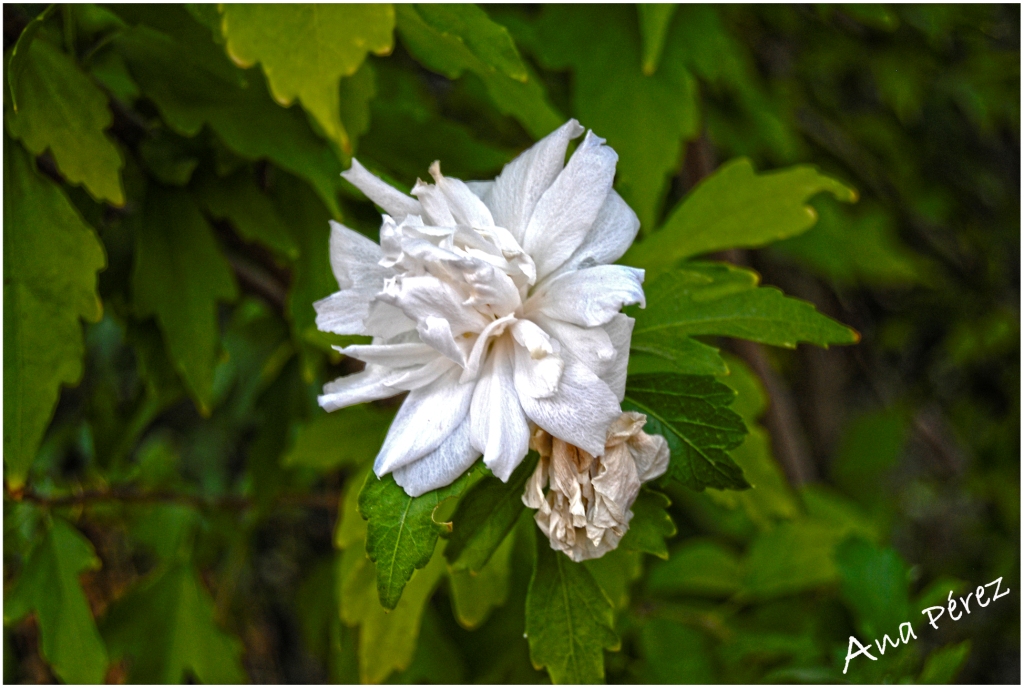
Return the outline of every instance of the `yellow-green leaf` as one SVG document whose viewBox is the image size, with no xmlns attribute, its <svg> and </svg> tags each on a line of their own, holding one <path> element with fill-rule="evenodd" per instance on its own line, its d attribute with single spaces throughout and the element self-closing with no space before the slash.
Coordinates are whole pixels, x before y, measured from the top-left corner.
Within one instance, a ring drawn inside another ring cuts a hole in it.
<svg viewBox="0 0 1024 688">
<path fill-rule="evenodd" d="M 391 4 L 224 4 L 222 8 L 222 29 L 228 53 L 238 65 L 248 67 L 260 62 L 267 76 L 273 97 L 283 106 L 289 105 L 297 98 L 332 140 L 336 141 L 346 153 L 351 153 L 351 143 L 341 119 L 339 80 L 356 72 L 369 52 L 382 55 L 392 50 L 395 13 Z"/>
<path fill-rule="evenodd" d="M 96 291 L 96 272 L 106 266 L 104 247 L 58 186 L 41 176 L 22 147 L 4 137 L 4 456 L 8 485 L 14 490 L 22 486 L 55 407 L 61 384 L 76 384 L 82 375 L 83 344 L 80 318 L 98 322 L 103 310 Z"/>
<path fill-rule="evenodd" d="M 30 42 L 24 61 L 20 62 L 20 75 L 11 93 L 16 93 L 17 112 L 8 112 L 5 118 L 10 134 L 21 141 L 34 154 L 39 155 L 49 148 L 62 175 L 72 184 L 83 185 L 96 199 L 120 206 L 125 202 L 119 171 L 124 165 L 120 152 L 104 132 L 113 122 L 105 95 L 68 55 L 45 40 L 37 39 Z"/>
</svg>

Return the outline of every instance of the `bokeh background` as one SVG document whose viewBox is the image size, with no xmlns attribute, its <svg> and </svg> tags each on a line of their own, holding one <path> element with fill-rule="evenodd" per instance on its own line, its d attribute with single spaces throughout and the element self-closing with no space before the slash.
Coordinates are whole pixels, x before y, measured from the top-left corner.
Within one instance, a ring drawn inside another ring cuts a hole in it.
<svg viewBox="0 0 1024 688">
<path fill-rule="evenodd" d="M 442 13 L 412 6 L 338 9 L 312 18 L 297 9 L 260 21 L 211 6 L 4 5 L 5 335 L 4 682 L 199 680 L 269 682 L 538 682 L 523 634 L 523 603 L 532 560 L 528 519 L 511 553 L 505 603 L 475 616 L 454 608 L 447 583 L 434 590 L 410 634 L 379 651 L 411 657 L 401 668 L 359 650 L 359 628 L 338 618 L 335 533 L 347 490 L 365 474 L 397 402 L 384 402 L 329 422 L 314 401 L 322 382 L 355 369 L 314 329 L 312 302 L 336 289 L 327 261 L 327 219 L 333 216 L 374 237 L 380 215 L 338 176 L 353 155 L 405 188 L 439 158 L 447 175 L 490 179 L 519 152 L 572 115 L 604 137 L 620 156 L 617 186 L 650 232 L 720 163 L 746 155 L 760 171 L 808 162 L 859 191 L 855 205 L 816 196 L 817 224 L 808 232 L 761 249 L 729 251 L 709 257 L 751 267 L 764 279 L 862 333 L 858 346 L 786 350 L 724 340 L 753 439 L 737 452 L 760 452 L 757 488 L 743 493 L 670 489 L 676 527 L 670 560 L 620 554 L 593 569 L 616 606 L 622 649 L 605 655 L 609 682 L 826 682 L 840 679 L 849 634 L 869 642 L 910 619 L 919 638 L 878 662 L 853 660 L 850 681 L 1020 683 L 1020 5 L 486 6 Z M 64 275 L 52 276 L 84 329 L 63 331 L 38 379 L 39 438 L 15 446 L 7 409 L 18 394 L 8 362 L 18 324 L 7 280 L 46 248 L 17 238 L 42 231 L 31 222 L 94 232 L 106 257 L 97 287 L 102 309 L 89 300 L 91 276 L 104 262 L 79 234 Z M 267 67 L 320 32 L 337 41 L 327 88 Z M 1001 576 L 1012 595 L 932 631 L 918 611 Z M 44 642 L 57 625 L 86 635 L 95 622 L 100 644 Z M 11 209 L 18 193 L 31 208 Z"/>
</svg>

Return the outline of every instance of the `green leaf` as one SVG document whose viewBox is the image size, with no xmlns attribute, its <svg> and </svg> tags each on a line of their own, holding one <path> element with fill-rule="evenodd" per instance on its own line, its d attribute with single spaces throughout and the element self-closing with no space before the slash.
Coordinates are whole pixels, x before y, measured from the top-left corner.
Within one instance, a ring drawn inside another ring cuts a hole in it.
<svg viewBox="0 0 1024 688">
<path fill-rule="evenodd" d="M 299 250 L 288 224 L 277 211 L 271 199 L 258 188 L 250 170 L 243 169 L 226 178 L 217 178 L 207 175 L 198 181 L 195 189 L 197 198 L 211 216 L 220 219 L 228 219 L 241 236 L 248 241 L 258 242 L 281 255 L 293 260 L 299 257 Z"/>
<path fill-rule="evenodd" d="M 740 445 L 747 430 L 741 418 L 728 408 L 736 394 L 710 376 L 692 376 L 666 373 L 637 375 L 629 378 L 623 407 L 646 414 L 648 419 L 645 432 L 665 436 L 672 454 L 668 475 L 690 488 L 699 491 L 707 487 L 726 489 L 744 489 L 750 487 L 740 469 L 726 452 Z"/>
<path fill-rule="evenodd" d="M 649 684 L 687 684 L 708 685 L 717 682 L 708 641 L 700 631 L 668 619 L 652 618 L 644 624 L 639 634 L 639 649 L 645 661 L 642 666 L 638 682 Z"/>
<path fill-rule="evenodd" d="M 833 557 L 835 547 L 844 537 L 839 531 L 827 524 L 807 520 L 780 524 L 770 531 L 758 536 L 753 543 L 744 564 L 744 590 L 758 598 L 770 598 L 796 593 L 834 583 L 839 576 Z"/>
<path fill-rule="evenodd" d="M 103 246 L 57 185 L 38 174 L 25 150 L 5 137 L 4 144 L 4 422 L 4 459 L 9 489 L 21 489 L 57 402 L 61 384 L 76 384 L 82 375 L 83 341 L 79 317 L 98 323 L 103 311 L 96 290 L 96 272 L 107 265 Z"/>
<path fill-rule="evenodd" d="M 56 11 L 58 6 L 55 2 L 44 9 L 41 13 L 27 24 L 18 37 L 9 57 L 7 68 L 7 80 L 13 109 L 16 113 L 20 107 L 17 101 L 21 77 L 29 67 L 31 53 L 30 48 L 42 26 Z"/>
<path fill-rule="evenodd" d="M 890 548 L 883 549 L 860 537 L 851 537 L 837 547 L 835 555 L 840 581 L 840 592 L 845 602 L 854 612 L 861 632 L 867 637 L 880 638 L 885 634 L 896 632 L 900 624 L 911 618 L 910 609 L 908 568 L 897 552 Z"/>
<path fill-rule="evenodd" d="M 404 46 L 415 59 L 428 69 L 452 79 L 460 78 L 467 70 L 480 77 L 496 107 L 504 114 L 512 116 L 535 138 L 542 138 L 562 124 L 565 119 L 549 103 L 541 81 L 519 60 L 513 43 L 505 28 L 490 20 L 481 9 L 472 4 L 434 5 L 398 4 L 396 8 L 397 28 Z"/>
<path fill-rule="evenodd" d="M 859 341 L 859 335 L 854 331 L 817 312 L 812 304 L 785 296 L 778 289 L 771 287 L 758 287 L 759 276 L 752 271 L 725 264 L 703 263 L 688 263 L 681 268 L 661 274 L 646 288 L 648 305 L 645 310 L 635 310 L 634 346 L 649 346 L 646 342 L 693 335 L 714 335 L 735 337 L 793 349 L 798 342 L 808 342 L 825 347 L 829 344 L 851 344 Z"/>
<path fill-rule="evenodd" d="M 638 4 L 637 6 L 642 46 L 642 70 L 645 75 L 653 75 L 657 69 L 664 47 L 671 21 L 675 14 L 678 5 L 670 4 Z"/>
<path fill-rule="evenodd" d="M 190 564 L 177 563 L 142 583 L 114 604 L 103 620 L 102 629 L 113 657 L 126 656 L 130 658 L 130 681 L 137 683 L 182 683 L 191 675 L 205 683 L 240 683 L 246 680 L 240 661 L 243 645 L 238 639 L 221 630 L 214 621 L 214 603 L 208 592 L 202 586 L 198 572 Z"/>
<path fill-rule="evenodd" d="M 228 53 L 238 66 L 249 67 L 260 61 L 274 98 L 281 106 L 289 106 L 297 97 L 330 138 L 338 143 L 346 154 L 352 153 L 351 139 L 342 122 L 339 80 L 356 72 L 370 51 L 382 56 L 392 51 L 395 13 L 391 4 L 308 4 L 288 5 L 266 4 L 226 4 L 221 7 L 223 32 Z"/>
<path fill-rule="evenodd" d="M 4 607 L 5 624 L 16 620 L 33 611 L 37 614 L 41 639 L 41 653 L 59 678 L 66 683 L 102 683 L 108 663 L 107 652 L 78 579 L 82 571 L 100 569 L 100 563 L 90 542 L 64 520 L 55 517 L 40 544 L 32 551 L 17 582 L 6 596 Z"/>
<path fill-rule="evenodd" d="M 307 466 L 323 471 L 333 470 L 344 465 L 361 465 L 372 461 L 379 451 L 387 432 L 389 416 L 365 404 L 351 407 L 328 413 L 317 414 L 312 421 L 299 427 L 294 444 L 282 460 L 284 466 Z"/>
<path fill-rule="evenodd" d="M 590 559 L 583 562 L 584 566 L 613 605 L 616 612 L 628 609 L 630 598 L 630 590 L 632 583 L 641 577 L 644 572 L 643 561 L 643 554 L 637 551 L 628 550 L 620 546 L 595 559 Z"/>
<path fill-rule="evenodd" d="M 652 593 L 664 595 L 693 595 L 715 597 L 728 597 L 739 591 L 742 584 L 742 572 L 738 557 L 731 550 L 714 541 L 697 539 L 687 541 L 682 547 L 672 553 L 668 561 L 655 564 L 647 580 L 647 587 Z"/>
<path fill-rule="evenodd" d="M 455 617 L 462 626 L 468 629 L 473 629 L 479 626 L 486 620 L 492 609 L 504 604 L 509 592 L 509 581 L 511 573 L 511 556 L 515 542 L 514 535 L 509 534 L 483 567 L 477 572 L 462 569 L 449 571 L 449 577 L 453 610 Z"/>
<path fill-rule="evenodd" d="M 639 217 L 642 232 L 649 233 L 654 227 L 672 175 L 680 166 L 684 142 L 696 136 L 699 130 L 696 83 L 680 57 L 681 44 L 670 31 L 660 66 L 652 76 L 642 72 L 641 39 L 635 8 L 624 5 L 551 5 L 544 6 L 537 24 L 537 50 L 541 63 L 553 69 L 573 68 L 573 108 L 582 124 L 604 138 L 618 155 L 617 188 Z M 626 259 L 625 264 L 639 265 Z"/>
<path fill-rule="evenodd" d="M 406 588 L 405 593 L 391 612 L 378 604 L 374 591 L 377 576 L 374 565 L 364 554 L 361 547 L 351 547 L 342 555 L 338 570 L 339 598 L 341 602 L 341 618 L 347 625 L 360 627 L 359 648 L 359 672 L 362 683 L 380 683 L 396 670 L 400 671 L 408 668 L 415 654 L 424 608 L 445 570 L 443 557 L 437 551 L 425 567 L 413 575 Z"/>
<path fill-rule="evenodd" d="M 525 507 L 522 501 L 525 485 L 535 469 L 539 456 L 531 451 L 505 483 L 493 476 L 486 476 L 470 488 L 460 500 L 452 517 L 452 529 L 444 555 L 454 571 L 480 572 L 515 525 Z"/>
<path fill-rule="evenodd" d="M 546 667 L 553 683 L 562 684 L 600 683 L 604 677 L 604 649 L 619 649 L 619 640 L 614 630 L 612 603 L 583 564 L 574 562 L 552 549 L 546 538 L 538 535 L 535 566 L 530 582 L 526 605 L 526 634 L 529 642 L 531 660 L 536 667 Z"/>
<path fill-rule="evenodd" d="M 632 356 L 629 361 L 631 374 L 659 370 L 671 370 L 692 375 L 726 375 L 729 371 L 717 348 L 710 346 L 690 337 L 677 328 L 646 329 L 638 336 L 635 330 L 631 343 L 631 351 L 642 355 L 635 363 Z M 650 356 L 656 358 L 649 365 L 645 362 Z"/>
<path fill-rule="evenodd" d="M 699 184 L 671 213 L 660 230 L 632 247 L 623 258 L 622 262 L 655 272 L 669 268 L 684 258 L 730 248 L 754 248 L 802 233 L 814 225 L 818 215 L 806 202 L 816 194 L 827 191 L 840 200 L 853 203 L 857 197 L 856 192 L 810 166 L 799 166 L 756 175 L 750 160 L 740 158 L 727 163 Z"/>
<path fill-rule="evenodd" d="M 372 472 L 368 477 L 359 496 L 359 511 L 367 521 L 366 553 L 377 566 L 377 588 L 381 605 L 388 609 L 394 609 L 402 595 L 402 591 L 415 569 L 422 568 L 431 560 L 439 534 L 451 531 L 451 523 L 439 523 L 434 520 L 434 512 L 443 501 L 459 495 L 466 489 L 471 469 L 452 484 L 414 498 L 409 496 L 395 481 L 391 473 L 379 480 Z"/>
<path fill-rule="evenodd" d="M 81 184 L 98 200 L 104 200 L 119 206 L 124 204 L 124 194 L 120 179 L 120 170 L 124 163 L 117 148 L 103 132 L 113 122 L 105 95 L 69 56 L 45 40 L 34 40 L 29 44 L 17 86 L 18 111 L 6 113 L 5 119 L 11 136 L 20 140 L 36 156 L 50 149 L 62 175 L 72 184 Z"/>
<path fill-rule="evenodd" d="M 341 218 L 336 195 L 340 180 L 341 164 L 326 142 L 314 134 L 299 108 L 283 108 L 272 102 L 260 73 L 246 74 L 231 64 L 221 47 L 212 42 L 209 32 L 179 8 L 170 8 L 182 13 L 173 36 L 141 24 L 118 34 L 114 40 L 139 87 L 156 106 L 165 122 L 181 135 L 194 137 L 206 123 L 234 153 L 252 160 L 267 158 L 286 170 L 306 180 L 315 190 L 334 218 Z M 187 80 L 180 77 L 183 71 L 189 73 Z"/>
<path fill-rule="evenodd" d="M 631 508 L 633 515 L 626 533 L 618 545 L 628 551 L 650 553 L 662 559 L 668 559 L 669 555 L 665 539 L 674 536 L 677 531 L 674 523 L 666 510 L 671 505 L 671 501 L 664 494 L 643 488 Z"/>
<path fill-rule="evenodd" d="M 238 296 L 231 270 L 219 249 L 209 226 L 196 206 L 191 195 L 181 190 L 153 186 L 147 190 L 142 221 L 137 232 L 133 289 L 136 308 L 140 316 L 154 315 L 162 330 L 169 353 L 199 409 L 206 416 L 212 409 L 214 372 L 220 346 L 217 306 L 218 301 L 232 301 Z"/>
<path fill-rule="evenodd" d="M 971 640 L 965 640 L 959 643 L 946 645 L 933 651 L 928 657 L 917 681 L 920 684 L 951 684 L 955 682 L 957 676 L 969 657 L 972 644 Z"/>
</svg>

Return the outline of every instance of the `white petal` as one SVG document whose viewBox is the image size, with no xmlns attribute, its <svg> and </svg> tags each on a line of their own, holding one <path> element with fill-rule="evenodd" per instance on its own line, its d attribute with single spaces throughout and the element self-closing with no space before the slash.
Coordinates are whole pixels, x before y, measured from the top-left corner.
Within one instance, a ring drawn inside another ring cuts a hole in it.
<svg viewBox="0 0 1024 688">
<path fill-rule="evenodd" d="M 354 157 L 350 169 L 342 173 L 342 177 L 358 188 L 371 200 L 395 218 L 400 221 L 407 215 L 421 215 L 423 211 L 419 202 L 399 191 L 365 169 Z"/>
<path fill-rule="evenodd" d="M 418 180 L 411 193 L 418 198 L 424 210 L 424 218 L 428 224 L 441 227 L 453 227 L 457 224 L 446 199 L 443 193 L 437 186 Z"/>
<path fill-rule="evenodd" d="M 529 390 L 522 388 L 520 375 L 516 375 L 515 380 L 520 401 L 528 418 L 552 435 L 578 447 L 595 456 L 601 456 L 604 451 L 606 432 L 609 426 L 620 414 L 620 407 L 615 396 L 605 383 L 585 366 L 574 359 L 568 358 L 556 393 L 550 397 L 538 399 L 530 396 Z"/>
<path fill-rule="evenodd" d="M 417 497 L 432 490 L 451 484 L 479 458 L 480 454 L 473 446 L 470 440 L 470 423 L 468 415 L 455 431 L 444 440 L 436 450 L 413 462 L 394 470 L 393 474 L 396 482 L 412 497 Z"/>
<path fill-rule="evenodd" d="M 474 392 L 470 412 L 473 445 L 484 455 L 484 462 L 496 476 L 505 483 L 527 453 L 530 434 L 527 420 L 519 401 L 515 386 L 510 342 L 506 339 L 495 343 L 481 374 Z"/>
<path fill-rule="evenodd" d="M 391 368 L 399 368 L 428 363 L 438 357 L 438 352 L 433 348 L 423 343 L 416 342 L 410 343 L 359 345 L 351 345 L 347 347 L 333 347 L 338 351 L 345 355 L 367 363 L 387 366 Z"/>
<path fill-rule="evenodd" d="M 611 189 L 618 157 L 612 149 L 604 145 L 604 140 L 589 132 L 584 140 L 573 154 L 568 163 L 537 203 L 521 243 L 526 252 L 535 259 L 539 280 L 562 265 L 579 247 L 593 225 Z"/>
<path fill-rule="evenodd" d="M 631 335 L 635 322 L 633 318 L 621 313 L 615 315 L 610 321 L 603 326 L 609 337 L 616 351 L 616 356 L 614 360 L 600 376 L 608 385 L 621 403 L 624 398 L 630 349 Z"/>
<path fill-rule="evenodd" d="M 383 254 L 380 246 L 371 240 L 355 231 L 337 222 L 329 221 L 331 229 L 329 242 L 330 260 L 333 272 L 342 290 L 369 283 L 379 288 L 384 278 L 392 274 L 392 271 L 382 268 L 378 264 Z"/>
<path fill-rule="evenodd" d="M 635 213 L 621 197 L 618 193 L 613 190 L 609 193 L 584 241 L 558 271 L 579 269 L 596 265 L 611 264 L 622 256 L 634 241 L 640 226 L 639 220 Z"/>
<path fill-rule="evenodd" d="M 420 322 L 431 315 L 447 320 L 450 326 L 452 335 L 456 337 L 466 333 L 479 333 L 490 322 L 480 313 L 463 305 L 464 298 L 449 284 L 432 275 L 413 275 L 411 276 L 398 276 L 385 283 L 383 293 L 377 298 L 398 307 L 410 318 Z"/>
<path fill-rule="evenodd" d="M 379 300 L 370 301 L 367 315 L 363 324 L 363 333 L 377 337 L 381 337 L 385 339 L 390 339 L 415 330 L 416 323 L 408 317 L 397 307 Z"/>
<path fill-rule="evenodd" d="M 542 314 L 536 313 L 530 317 L 546 332 L 560 343 L 563 351 L 567 351 L 584 364 L 600 377 L 614 364 L 617 354 L 616 348 L 605 329 L 601 327 L 584 328 L 559 320 L 546 317 Z"/>
<path fill-rule="evenodd" d="M 576 120 L 572 119 L 527 150 L 506 166 L 496 179 L 485 200 L 492 213 L 496 225 L 507 228 L 520 244 L 538 201 L 563 169 L 568 142 L 583 133 L 583 129 Z"/>
<path fill-rule="evenodd" d="M 365 328 L 365 323 L 369 314 L 370 304 L 373 295 L 369 295 L 356 289 L 347 289 L 333 294 L 321 300 L 314 302 L 313 306 L 317 314 L 315 322 L 319 330 L 344 335 L 363 334 L 368 333 Z"/>
<path fill-rule="evenodd" d="M 407 391 L 418 389 L 431 384 L 440 377 L 458 366 L 448 358 L 438 354 L 435 358 L 422 366 L 393 370 L 383 380 L 384 384 L 396 390 Z"/>
<path fill-rule="evenodd" d="M 466 185 L 474 195 L 483 200 L 491 190 L 493 187 L 495 182 L 492 180 L 480 181 L 472 180 L 464 182 Z"/>
<path fill-rule="evenodd" d="M 474 384 L 458 384 L 458 369 L 454 368 L 430 384 L 410 392 L 392 423 L 387 436 L 374 464 L 374 471 L 378 477 L 410 463 L 434 451 L 462 422 L 468 411 Z"/>
<path fill-rule="evenodd" d="M 427 316 L 417 324 L 417 330 L 423 342 L 461 366 L 465 365 L 466 355 L 462 348 L 455 341 L 449 322 L 445 318 L 434 316 Z"/>
<path fill-rule="evenodd" d="M 374 366 L 364 371 L 339 378 L 324 385 L 323 394 L 317 397 L 320 406 L 329 412 L 360 403 L 394 396 L 402 391 L 388 386 L 384 382 L 391 371 Z"/>
<path fill-rule="evenodd" d="M 507 327 L 515 321 L 515 316 L 511 314 L 494 321 L 487 325 L 477 338 L 474 344 L 459 382 L 467 382 L 478 377 L 491 340 L 502 335 Z"/>
<path fill-rule="evenodd" d="M 430 168 L 430 172 L 438 188 L 444 195 L 453 216 L 458 224 L 473 227 L 492 227 L 494 223 L 491 213 L 483 202 L 469 188 L 465 183 L 458 179 L 449 177 L 445 177 L 441 174 L 439 162 L 435 161 Z"/>
<path fill-rule="evenodd" d="M 591 327 L 605 324 L 626 305 L 638 303 L 644 308 L 645 302 L 642 286 L 644 270 L 618 265 L 603 265 L 562 274 L 540 286 L 524 306 L 527 313 L 539 312 L 547 316 L 586 327 Z"/>
<path fill-rule="evenodd" d="M 514 347 L 515 373 L 517 387 L 523 390 L 533 398 L 544 398 L 553 395 L 557 390 L 564 366 L 562 359 L 558 354 L 561 346 L 537 325 L 529 320 L 519 320 L 513 326 L 511 332 L 518 346 Z"/>
</svg>

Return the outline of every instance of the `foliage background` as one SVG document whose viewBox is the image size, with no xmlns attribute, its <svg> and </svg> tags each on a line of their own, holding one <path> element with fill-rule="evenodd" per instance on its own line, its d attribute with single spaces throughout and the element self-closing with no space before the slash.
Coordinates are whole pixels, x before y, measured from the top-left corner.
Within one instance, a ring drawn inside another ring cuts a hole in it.
<svg viewBox="0 0 1024 688">
<path fill-rule="evenodd" d="M 328 217 L 374 235 L 380 215 L 338 176 L 352 154 L 405 189 L 435 158 L 459 178 L 491 178 L 517 153 L 572 115 L 607 139 L 621 156 L 616 186 L 641 217 L 644 237 L 688 225 L 682 200 L 723 162 L 745 155 L 759 172 L 809 162 L 861 194 L 856 205 L 816 194 L 816 225 L 806 218 L 781 241 L 697 242 L 711 258 L 755 268 L 764 279 L 862 333 L 857 347 L 779 349 L 737 339 L 702 338 L 726 352 L 737 411 L 751 432 L 732 455 L 756 488 L 740 492 L 665 486 L 675 527 L 668 560 L 621 549 L 587 568 L 613 606 L 620 650 L 604 654 L 609 682 L 820 682 L 840 679 L 849 634 L 867 642 L 911 620 L 920 638 L 873 663 L 858 657 L 846 679 L 1019 683 L 1020 488 L 1019 459 L 1020 6 L 395 6 L 287 7 L 4 5 L 4 681 L 537 682 L 549 677 L 531 666 L 523 609 L 534 556 L 528 515 L 478 579 L 447 571 L 439 557 L 413 577 L 398 608 L 387 616 L 378 607 L 354 499 L 396 402 L 325 416 L 314 403 L 321 383 L 353 369 L 314 328 L 311 303 L 335 289 L 327 259 Z M 1001 576 L 1015 596 L 933 631 L 918 610 Z M 716 201 L 756 216 L 765 210 L 727 187 Z"/>
</svg>

